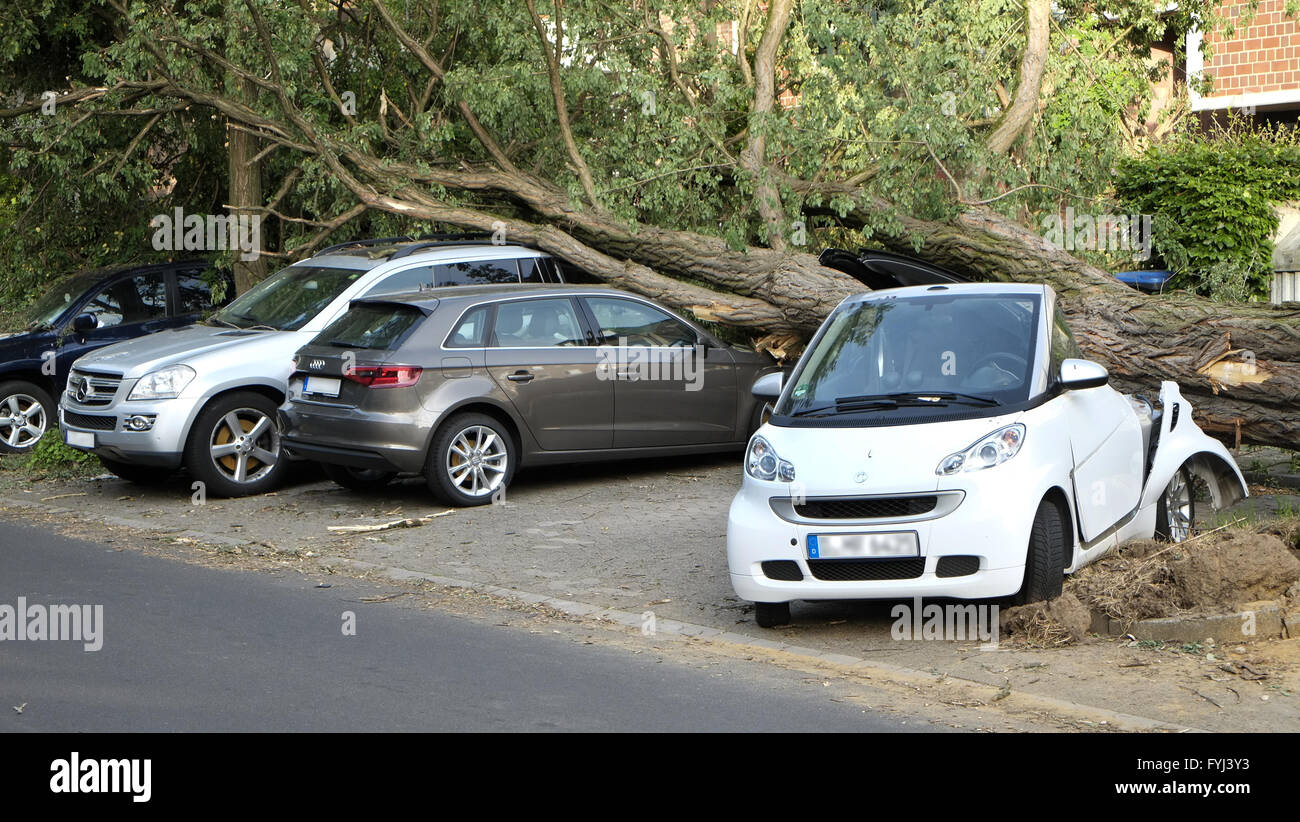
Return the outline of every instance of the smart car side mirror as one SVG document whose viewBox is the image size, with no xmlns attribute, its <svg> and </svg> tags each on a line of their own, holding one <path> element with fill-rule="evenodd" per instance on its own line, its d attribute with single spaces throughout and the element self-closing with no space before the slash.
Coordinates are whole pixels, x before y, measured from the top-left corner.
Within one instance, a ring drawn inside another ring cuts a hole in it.
<svg viewBox="0 0 1300 822">
<path fill-rule="evenodd" d="M 1078 390 L 1098 387 L 1106 385 L 1109 380 L 1108 371 L 1101 365 L 1091 361 L 1079 359 L 1066 359 L 1061 363 L 1059 378 L 1062 390 Z"/>
<path fill-rule="evenodd" d="M 780 395 L 783 388 L 785 374 L 780 372 L 773 372 L 765 375 L 756 380 L 751 390 L 752 395 L 757 398 L 771 400 L 776 400 Z"/>
<path fill-rule="evenodd" d="M 92 314 L 87 313 L 76 316 L 73 320 L 71 325 L 71 329 L 74 333 L 83 334 L 98 327 L 98 322 L 96 316 Z"/>
</svg>

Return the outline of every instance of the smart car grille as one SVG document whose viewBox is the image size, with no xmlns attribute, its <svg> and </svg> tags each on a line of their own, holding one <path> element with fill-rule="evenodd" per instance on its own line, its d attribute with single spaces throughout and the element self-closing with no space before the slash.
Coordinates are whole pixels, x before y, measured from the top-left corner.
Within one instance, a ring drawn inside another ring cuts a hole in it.
<svg viewBox="0 0 1300 822">
<path fill-rule="evenodd" d="M 72 401 L 83 407 L 104 406 L 110 405 L 123 378 L 110 375 L 92 374 L 73 370 L 70 374 L 65 395 Z"/>
<path fill-rule="evenodd" d="M 937 563 L 936 576 L 942 578 L 960 577 L 976 573 L 979 569 L 979 557 L 966 555 L 956 555 L 940 557 Z"/>
<path fill-rule="evenodd" d="M 105 431 L 114 431 L 116 426 L 116 417 L 110 416 L 87 415 L 65 410 L 64 419 L 67 425 L 83 429 Z"/>
<path fill-rule="evenodd" d="M 781 581 L 801 581 L 805 578 L 797 563 L 791 560 L 773 560 L 761 562 L 761 566 L 764 574 L 771 579 Z"/>
<path fill-rule="evenodd" d="M 823 519 L 868 519 L 893 518 L 927 514 L 935 509 L 937 502 L 936 495 L 917 495 L 915 496 L 809 499 L 801 505 L 796 505 L 795 510 L 801 517 Z"/>
<path fill-rule="evenodd" d="M 808 565 L 813 576 L 822 581 L 871 581 L 918 578 L 924 572 L 925 558 L 907 558 L 903 559 L 869 559 L 809 560 Z"/>
</svg>

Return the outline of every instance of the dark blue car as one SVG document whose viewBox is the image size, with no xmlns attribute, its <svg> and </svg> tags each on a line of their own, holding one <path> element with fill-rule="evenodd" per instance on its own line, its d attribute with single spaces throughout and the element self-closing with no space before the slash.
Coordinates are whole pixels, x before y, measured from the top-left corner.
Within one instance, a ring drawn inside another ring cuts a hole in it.
<svg viewBox="0 0 1300 822">
<path fill-rule="evenodd" d="M 212 265 L 203 260 L 111 268 L 78 273 L 59 281 L 27 312 L 24 331 L 0 336 L 0 452 L 28 451 L 57 421 L 57 398 L 64 388 L 72 363 L 91 350 L 169 328 L 191 324 L 214 307 L 211 290 L 203 275 Z M 233 288 L 227 283 L 226 294 L 233 295 Z"/>
</svg>

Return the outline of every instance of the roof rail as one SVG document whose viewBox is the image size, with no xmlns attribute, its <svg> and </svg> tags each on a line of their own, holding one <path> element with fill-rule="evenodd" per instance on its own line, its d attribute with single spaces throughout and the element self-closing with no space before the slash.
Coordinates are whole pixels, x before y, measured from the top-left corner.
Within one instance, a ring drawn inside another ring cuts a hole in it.
<svg viewBox="0 0 1300 822">
<path fill-rule="evenodd" d="M 453 235 L 428 235 L 436 239 L 429 241 L 417 242 L 411 245 L 405 246 L 397 250 L 388 258 L 390 261 L 402 258 L 424 249 L 437 247 L 461 245 L 471 242 L 480 242 L 491 238 L 493 234 L 485 232 Z"/>
<path fill-rule="evenodd" d="M 346 248 L 367 247 L 410 242 L 420 242 L 420 245 L 400 249 L 392 255 L 390 259 L 400 258 L 422 248 L 438 245 L 452 245 L 489 239 L 492 235 L 486 232 L 475 232 L 473 233 L 439 233 L 427 234 L 414 237 L 407 235 L 359 240 L 336 244 L 318 251 L 314 256 L 319 256 Z"/>
<path fill-rule="evenodd" d="M 320 256 L 335 251 L 346 248 L 355 247 L 365 247 L 402 242 L 407 242 L 423 238 L 416 238 L 405 235 L 401 236 L 376 238 L 346 242 L 332 245 L 317 252 L 312 256 Z"/>
</svg>

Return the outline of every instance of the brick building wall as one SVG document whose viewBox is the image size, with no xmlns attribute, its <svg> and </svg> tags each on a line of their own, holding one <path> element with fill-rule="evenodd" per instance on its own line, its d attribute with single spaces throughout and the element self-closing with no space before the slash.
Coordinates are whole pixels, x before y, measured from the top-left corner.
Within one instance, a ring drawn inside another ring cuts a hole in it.
<svg viewBox="0 0 1300 822">
<path fill-rule="evenodd" d="M 1197 101 L 1196 110 L 1210 110 L 1229 107 L 1247 109 L 1279 106 L 1293 108 L 1300 104 L 1300 21 L 1283 13 L 1286 0 L 1261 0 L 1253 17 L 1248 17 L 1248 3 L 1244 0 L 1226 0 L 1219 11 L 1229 18 L 1237 20 L 1236 29 L 1229 38 L 1221 25 L 1204 36 L 1214 53 L 1202 62 L 1189 41 L 1189 74 L 1200 69 L 1213 80 L 1213 89 Z"/>
</svg>

